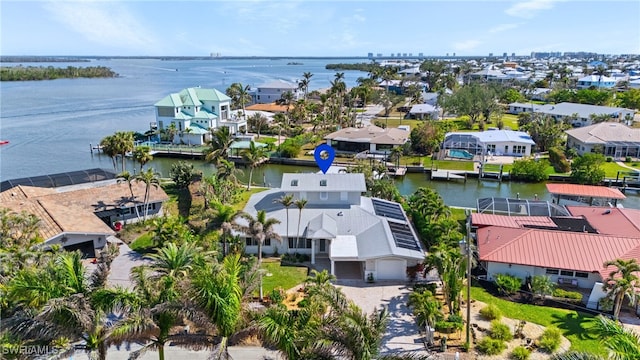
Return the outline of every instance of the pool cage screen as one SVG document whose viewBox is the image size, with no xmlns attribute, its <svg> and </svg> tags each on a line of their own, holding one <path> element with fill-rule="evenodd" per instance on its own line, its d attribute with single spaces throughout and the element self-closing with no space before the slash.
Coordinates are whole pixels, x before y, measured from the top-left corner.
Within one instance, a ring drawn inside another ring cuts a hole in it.
<svg viewBox="0 0 640 360">
<path fill-rule="evenodd" d="M 477 212 L 491 214 L 515 216 L 547 216 L 551 217 L 560 216 L 571 216 L 565 207 L 542 200 L 512 199 L 513 198 L 492 198 L 482 198 L 477 200 Z"/>
</svg>

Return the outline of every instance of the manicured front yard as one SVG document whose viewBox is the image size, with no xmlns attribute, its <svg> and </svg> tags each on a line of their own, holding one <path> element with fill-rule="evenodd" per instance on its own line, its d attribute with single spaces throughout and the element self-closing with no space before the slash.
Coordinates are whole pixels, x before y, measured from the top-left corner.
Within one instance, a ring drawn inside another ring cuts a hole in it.
<svg viewBox="0 0 640 360">
<path fill-rule="evenodd" d="M 527 321 L 545 326 L 549 326 L 553 325 L 560 329 L 564 336 L 568 338 L 571 343 L 571 350 L 584 351 L 605 356 L 606 352 L 600 343 L 598 338 L 590 332 L 592 325 L 596 318 L 591 315 L 570 310 L 516 303 L 494 297 L 481 287 L 471 287 L 471 294 L 472 299 L 497 306 L 505 317 Z"/>
<path fill-rule="evenodd" d="M 285 291 L 303 283 L 307 276 L 307 268 L 302 266 L 295 266 L 281 265 L 281 260 L 278 258 L 264 258 L 260 267 L 266 271 L 262 278 L 263 292 L 265 295 L 270 293 L 275 288 L 282 287 Z"/>
</svg>

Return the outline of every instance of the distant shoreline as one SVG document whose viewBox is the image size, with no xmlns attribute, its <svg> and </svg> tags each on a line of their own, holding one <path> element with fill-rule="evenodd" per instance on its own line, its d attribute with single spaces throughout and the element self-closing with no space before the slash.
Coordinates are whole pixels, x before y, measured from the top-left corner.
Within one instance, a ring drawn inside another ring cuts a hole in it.
<svg viewBox="0 0 640 360">
<path fill-rule="evenodd" d="M 437 55 L 423 56 L 402 56 L 398 57 L 390 56 L 375 57 L 361 56 L 212 56 L 111 56 L 103 56 L 89 55 L 83 56 L 79 55 L 75 56 L 18 56 L 6 55 L 0 57 L 0 62 L 85 62 L 93 60 L 132 59 L 153 59 L 167 61 L 194 60 L 278 60 L 298 59 L 302 60 L 306 59 L 311 60 L 323 60 L 352 59 L 376 61 L 389 60 L 414 60 L 419 61 L 427 59 L 487 59 L 500 58 L 497 56 L 484 56 L 480 55 L 466 56 L 441 56 Z M 529 56 L 520 56 L 523 58 L 529 58 Z"/>
</svg>

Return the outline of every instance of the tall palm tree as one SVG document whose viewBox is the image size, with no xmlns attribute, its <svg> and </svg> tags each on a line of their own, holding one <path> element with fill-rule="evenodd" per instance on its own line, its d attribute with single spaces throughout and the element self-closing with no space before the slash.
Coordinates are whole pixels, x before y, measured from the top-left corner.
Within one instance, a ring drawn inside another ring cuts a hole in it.
<svg viewBox="0 0 640 360">
<path fill-rule="evenodd" d="M 144 165 L 153 160 L 153 156 L 151 153 L 151 148 L 148 146 L 139 146 L 135 148 L 133 152 L 133 156 L 134 160 L 140 164 L 140 171 L 142 171 Z"/>
<path fill-rule="evenodd" d="M 121 156 L 122 166 L 121 170 L 124 171 L 125 169 L 125 162 L 126 154 L 134 150 L 134 137 L 133 132 L 129 131 L 119 131 L 114 134 L 114 138 L 115 146 L 119 155 Z"/>
<path fill-rule="evenodd" d="M 297 228 L 296 239 L 296 243 L 297 241 L 296 247 L 300 246 L 299 242 L 300 240 L 300 235 L 299 237 L 300 231 L 301 219 L 302 211 L 308 202 L 307 199 L 298 199 L 294 201 L 294 205 L 298 208 L 299 212 L 298 223 Z"/>
<path fill-rule="evenodd" d="M 240 216 L 249 222 L 247 226 L 241 226 L 242 232 L 243 232 L 251 236 L 256 242 L 258 246 L 258 264 L 260 264 L 262 259 L 262 246 L 266 238 L 282 241 L 280 235 L 274 231 L 273 227 L 281 222 L 274 218 L 267 218 L 267 213 L 263 210 L 259 210 L 255 217 L 254 217 L 247 213 L 242 213 Z"/>
<path fill-rule="evenodd" d="M 616 270 L 612 270 L 604 281 L 604 286 L 608 293 L 608 297 L 613 299 L 614 303 L 614 310 L 613 314 L 615 319 L 618 319 L 624 298 L 627 297 L 631 304 L 635 304 L 637 299 L 636 288 L 640 286 L 640 279 L 637 274 L 640 270 L 640 265 L 636 259 L 623 260 L 623 258 L 604 262 L 604 267 L 614 266 Z"/>
<path fill-rule="evenodd" d="M 116 141 L 114 135 L 109 135 L 100 140 L 100 145 L 102 148 L 102 152 L 111 158 L 115 170 L 117 166 L 116 161 L 116 156 L 118 155 L 118 151 Z"/>
<path fill-rule="evenodd" d="M 228 249 L 228 242 L 233 236 L 232 232 L 237 226 L 235 222 L 242 214 L 242 212 L 237 210 L 232 206 L 217 202 L 213 204 L 214 211 L 209 226 L 220 226 L 222 243 L 223 243 L 223 257 L 227 255 Z"/>
<path fill-rule="evenodd" d="M 242 159 L 246 162 L 250 169 L 249 177 L 247 186 L 247 190 L 250 190 L 251 186 L 253 170 L 263 162 L 266 158 L 266 156 L 263 148 L 259 146 L 256 146 L 255 142 L 251 140 L 249 148 L 244 150 L 242 153 Z"/>
<path fill-rule="evenodd" d="M 233 142 L 233 137 L 230 132 L 228 127 L 224 126 L 218 128 L 210 130 L 211 134 L 211 138 L 208 143 L 209 147 L 206 151 L 206 155 L 205 160 L 212 163 L 217 164 L 220 160 L 225 159 L 231 146 Z"/>
<path fill-rule="evenodd" d="M 132 181 L 135 179 L 129 171 L 123 171 L 117 175 L 117 181 L 118 183 L 125 182 L 127 183 L 130 191 L 131 197 L 131 201 L 135 200 L 135 196 L 132 187 Z"/>
<path fill-rule="evenodd" d="M 159 177 L 159 173 L 156 172 L 151 168 L 140 172 L 135 178 L 136 181 L 142 182 L 145 184 L 144 207 L 144 220 L 146 220 L 148 215 L 149 205 L 149 198 L 151 187 L 158 188 L 160 183 Z"/>
<path fill-rule="evenodd" d="M 287 194 L 273 200 L 275 201 L 272 202 L 280 204 L 285 208 L 286 212 L 286 236 L 288 242 L 290 240 L 289 233 L 289 209 L 293 204 L 294 206 L 294 200 L 293 194 Z"/>
</svg>

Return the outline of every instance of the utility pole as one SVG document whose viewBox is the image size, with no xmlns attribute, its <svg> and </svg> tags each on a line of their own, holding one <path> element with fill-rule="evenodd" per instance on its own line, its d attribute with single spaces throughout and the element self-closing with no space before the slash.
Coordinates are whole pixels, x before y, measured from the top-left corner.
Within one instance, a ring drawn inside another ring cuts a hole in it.
<svg viewBox="0 0 640 360">
<path fill-rule="evenodd" d="M 466 217 L 466 243 L 467 265 L 467 311 L 466 318 L 467 316 L 466 331 L 466 345 L 467 349 L 470 349 L 471 342 L 470 340 L 471 302 L 470 294 L 471 284 L 471 213 L 470 209 L 465 211 Z"/>
</svg>

